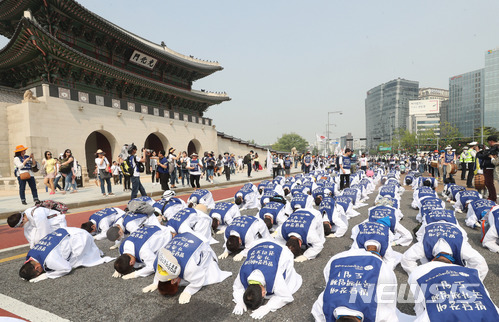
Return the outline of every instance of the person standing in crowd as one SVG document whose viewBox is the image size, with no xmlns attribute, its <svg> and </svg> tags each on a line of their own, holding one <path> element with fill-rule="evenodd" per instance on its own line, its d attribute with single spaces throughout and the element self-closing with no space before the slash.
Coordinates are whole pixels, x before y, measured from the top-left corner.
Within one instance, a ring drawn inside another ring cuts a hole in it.
<svg viewBox="0 0 499 322">
<path fill-rule="evenodd" d="M 152 151 L 149 162 L 151 174 L 151 181 L 153 185 L 158 184 L 159 182 L 159 175 L 157 175 L 157 169 L 158 157 L 156 153 L 156 151 Z"/>
<path fill-rule="evenodd" d="M 65 188 L 64 186 L 65 191 L 69 191 L 72 186 L 73 172 L 74 158 L 70 149 L 67 149 L 64 151 L 64 155 L 61 163 L 60 170 L 65 179 Z M 75 187 L 71 192 L 72 193 L 76 192 L 76 191 Z"/>
<path fill-rule="evenodd" d="M 221 175 L 223 172 L 223 158 L 221 154 L 220 153 L 216 161 L 216 167 L 215 172 L 217 176 L 221 176 Z"/>
<path fill-rule="evenodd" d="M 230 167 L 230 163 L 231 159 L 228 152 L 225 152 L 222 160 L 224 169 L 224 171 L 226 178 L 227 181 L 230 181 L 230 176 L 231 172 Z"/>
<path fill-rule="evenodd" d="M 117 162 L 115 161 L 113 161 L 113 165 L 111 167 L 111 171 L 113 179 L 114 186 L 115 185 L 117 185 L 120 180 L 120 169 Z"/>
<path fill-rule="evenodd" d="M 273 180 L 276 176 L 280 175 L 278 174 L 279 168 L 279 160 L 277 155 L 276 152 L 272 152 L 272 159 L 271 157 L 272 165 L 272 174 Z"/>
<path fill-rule="evenodd" d="M 302 161 L 303 169 L 304 173 L 306 174 L 310 172 L 311 165 L 312 161 L 312 159 L 310 151 L 307 151 L 306 155 L 303 158 L 303 163 Z"/>
<path fill-rule="evenodd" d="M 346 148 L 344 154 L 339 157 L 340 177 L 340 190 L 344 190 L 342 189 L 347 188 L 350 186 L 350 179 L 351 159 L 352 151 L 350 148 Z"/>
<path fill-rule="evenodd" d="M 497 193 L 494 184 L 494 171 L 496 167 L 492 161 L 494 160 L 495 164 L 499 163 L 497 159 L 498 157 L 499 143 L 497 142 L 498 138 L 494 135 L 490 135 L 487 139 L 488 144 L 490 148 L 489 150 L 484 150 L 477 153 L 477 158 L 481 159 L 481 167 L 483 171 L 485 181 L 485 185 L 489 192 L 488 199 L 497 202 Z"/>
<path fill-rule="evenodd" d="M 42 162 L 42 166 L 45 170 L 44 184 L 51 190 L 50 195 L 55 194 L 54 178 L 55 178 L 56 173 L 56 169 L 57 159 L 56 159 L 52 157 L 52 153 L 49 151 L 45 151 L 44 156 L 45 157 L 43 161 Z"/>
<path fill-rule="evenodd" d="M 122 172 L 123 174 L 123 190 L 124 192 L 129 191 L 131 191 L 131 177 L 129 173 L 123 170 Z M 118 163 L 120 167 L 120 171 L 121 170 L 125 168 L 121 168 L 125 166 L 125 160 L 122 158 L 126 158 L 126 156 L 122 156 L 122 154 L 121 153 L 118 157 Z"/>
<path fill-rule="evenodd" d="M 451 180 L 453 179 L 453 175 L 449 172 L 451 172 L 451 165 L 455 163 L 456 158 L 455 154 L 452 150 L 452 146 L 447 146 L 446 148 L 446 152 L 441 156 L 443 167 L 442 166 L 443 172 L 443 177 L 444 183 L 445 183 L 447 179 L 447 174 Z"/>
<path fill-rule="evenodd" d="M 253 150 L 249 150 L 251 151 L 245 156 L 243 160 L 243 164 L 247 166 L 248 167 L 247 172 L 248 178 L 251 178 L 252 164 L 253 156 L 254 152 Z"/>
<path fill-rule="evenodd" d="M 156 170 L 159 175 L 159 182 L 163 191 L 170 190 L 169 187 L 168 183 L 169 179 L 168 164 L 168 160 L 165 156 L 165 152 L 164 150 L 160 150 L 158 154 L 157 170 Z"/>
<path fill-rule="evenodd" d="M 59 185 L 58 182 L 62 176 L 61 172 L 60 171 L 61 162 L 63 155 L 63 153 L 61 153 L 57 159 L 56 166 L 56 172 L 54 181 L 54 185 L 55 189 L 59 189 L 62 194 L 65 194 L 64 188 Z"/>
<path fill-rule="evenodd" d="M 180 158 L 173 152 L 177 151 L 172 147 L 168 150 L 168 155 L 167 157 L 169 166 L 170 182 L 170 187 L 172 188 L 176 188 L 177 174 L 177 170 L 176 161 Z"/>
<path fill-rule="evenodd" d="M 214 159 L 213 154 L 212 152 L 209 152 L 206 159 L 205 160 L 204 165 L 206 168 L 206 180 L 210 182 L 211 183 L 213 183 L 213 177 L 216 160 Z"/>
<path fill-rule="evenodd" d="M 254 168 L 255 172 L 258 172 L 259 171 L 259 167 L 260 165 L 258 153 L 255 153 L 254 159 L 253 160 Z"/>
<path fill-rule="evenodd" d="M 203 167 L 199 161 L 198 159 L 198 155 L 195 153 L 193 153 L 188 161 L 186 168 L 190 170 L 189 176 L 190 174 L 190 179 L 191 187 L 199 189 L 200 187 L 200 177 L 202 173 L 202 169 Z"/>
<path fill-rule="evenodd" d="M 181 153 L 180 164 L 181 178 L 183 188 L 184 187 L 184 183 L 185 181 L 189 187 L 190 180 L 189 169 L 187 169 L 187 165 L 190 159 L 187 155 L 187 152 L 185 151 L 184 151 Z"/>
<path fill-rule="evenodd" d="M 244 163 L 243 162 L 244 160 L 242 156 L 238 156 L 237 163 L 237 173 L 242 172 L 244 167 Z"/>
<path fill-rule="evenodd" d="M 286 155 L 286 157 L 284 161 L 283 162 L 284 165 L 285 175 L 286 178 L 290 176 L 290 172 L 292 164 L 292 160 L 291 160 L 289 155 Z"/>
<path fill-rule="evenodd" d="M 141 182 L 140 177 L 140 172 L 144 172 L 144 165 L 141 163 L 145 162 L 145 149 L 142 150 L 142 157 L 140 158 L 136 155 L 137 151 L 137 147 L 133 143 L 129 146 L 128 151 L 129 155 L 128 159 L 131 167 L 133 169 L 133 173 L 131 177 L 131 182 L 132 186 L 131 193 L 131 199 L 135 199 L 140 191 L 142 197 L 148 196 Z"/>
<path fill-rule="evenodd" d="M 15 173 L 19 183 L 19 192 L 22 204 L 27 206 L 25 194 L 25 188 L 27 183 L 31 190 L 34 201 L 35 202 L 39 201 L 38 196 L 34 174 L 33 168 L 37 166 L 37 163 L 32 153 L 28 156 L 26 155 L 26 151 L 28 148 L 22 145 L 18 145 L 15 150 L 14 163 L 16 169 Z"/>
<path fill-rule="evenodd" d="M 230 165 L 231 174 L 235 174 L 236 172 L 236 159 L 234 154 L 233 152 L 230 156 L 229 167 Z"/>
<path fill-rule="evenodd" d="M 100 149 L 98 149 L 95 155 L 96 156 L 95 163 L 97 167 L 100 181 L 101 192 L 105 198 L 108 195 L 115 195 L 112 193 L 111 178 L 110 165 L 108 160 L 105 156 L 105 152 Z M 106 181 L 108 194 L 106 195 L 104 182 Z"/>
<path fill-rule="evenodd" d="M 367 169 L 367 167 L 368 161 L 366 156 L 365 153 L 362 153 L 361 158 L 359 158 L 359 161 L 361 170 L 366 171 Z"/>
</svg>

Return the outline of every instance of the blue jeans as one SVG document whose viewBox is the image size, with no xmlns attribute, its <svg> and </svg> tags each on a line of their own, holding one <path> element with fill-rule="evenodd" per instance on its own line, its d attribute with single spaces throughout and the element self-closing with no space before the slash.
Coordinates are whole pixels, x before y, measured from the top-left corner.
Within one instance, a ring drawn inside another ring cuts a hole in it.
<svg viewBox="0 0 499 322">
<path fill-rule="evenodd" d="M 65 188 L 64 186 L 65 191 L 69 191 L 72 185 L 72 177 L 73 175 L 71 171 L 70 173 L 66 174 L 65 181 Z M 76 190 L 75 188 L 72 189 Z"/>
<path fill-rule="evenodd" d="M 62 191 L 63 190 L 61 186 L 58 183 L 58 182 L 62 177 L 63 176 L 59 175 L 55 177 L 54 182 L 54 186 L 57 190 L 57 188 Z"/>
<path fill-rule="evenodd" d="M 103 179 L 99 177 L 100 181 L 101 193 L 104 194 L 105 194 L 104 182 L 108 183 L 107 184 L 108 189 L 107 189 L 109 194 L 110 193 L 112 192 L 111 183 L 111 178 Z"/>
<path fill-rule="evenodd" d="M 209 177 L 213 177 L 214 173 L 214 169 L 211 169 L 207 168 L 206 171 L 206 178 L 208 181 Z"/>
<path fill-rule="evenodd" d="M 175 184 L 177 180 L 177 168 L 174 168 L 173 172 L 170 175 L 170 185 L 175 185 Z"/>
<path fill-rule="evenodd" d="M 30 179 L 26 180 L 21 180 L 20 177 L 17 177 L 19 184 L 19 191 L 20 197 L 22 201 L 26 201 L 25 192 L 26 182 L 29 186 L 34 200 L 38 200 L 38 196 L 37 191 L 35 178 L 34 177 L 30 177 Z"/>
<path fill-rule="evenodd" d="M 186 181 L 188 186 L 190 182 L 190 177 L 189 170 L 187 169 L 184 170 L 181 170 L 182 176 L 182 180 L 181 178 L 182 184 L 183 186 L 184 184 L 184 178 Z"/>
<path fill-rule="evenodd" d="M 142 197 L 143 196 L 147 196 L 147 194 L 142 184 L 141 185 L 140 177 L 131 176 L 132 191 L 131 192 L 131 199 L 132 199 L 136 198 L 139 191 L 140 191 Z"/>
</svg>

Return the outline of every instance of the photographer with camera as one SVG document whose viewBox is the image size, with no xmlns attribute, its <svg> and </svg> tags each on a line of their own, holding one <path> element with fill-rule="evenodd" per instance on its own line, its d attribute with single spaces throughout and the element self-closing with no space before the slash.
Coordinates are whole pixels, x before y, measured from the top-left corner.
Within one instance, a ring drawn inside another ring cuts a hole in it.
<svg viewBox="0 0 499 322">
<path fill-rule="evenodd" d="M 490 148 L 486 150 L 479 151 L 477 154 L 477 158 L 480 159 L 485 181 L 485 186 L 487 187 L 489 194 L 488 199 L 497 202 L 497 195 L 496 190 L 494 184 L 494 171 L 497 179 L 498 176 L 497 171 L 498 171 L 497 166 L 499 163 L 498 157 L 499 151 L 499 143 L 496 141 L 498 140 L 496 135 L 492 135 L 487 138 L 488 144 Z"/>
</svg>

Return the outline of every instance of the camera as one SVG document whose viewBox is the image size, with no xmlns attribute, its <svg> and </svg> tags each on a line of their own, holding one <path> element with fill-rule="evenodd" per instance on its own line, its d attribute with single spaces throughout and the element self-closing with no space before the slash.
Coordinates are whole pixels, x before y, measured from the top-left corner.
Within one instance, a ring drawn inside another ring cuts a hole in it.
<svg viewBox="0 0 499 322">
<path fill-rule="evenodd" d="M 485 150 L 483 151 L 483 155 L 486 156 L 492 155 L 493 156 L 497 156 L 499 153 L 499 146 L 497 145 L 495 145 L 490 148 L 491 149 Z"/>
</svg>

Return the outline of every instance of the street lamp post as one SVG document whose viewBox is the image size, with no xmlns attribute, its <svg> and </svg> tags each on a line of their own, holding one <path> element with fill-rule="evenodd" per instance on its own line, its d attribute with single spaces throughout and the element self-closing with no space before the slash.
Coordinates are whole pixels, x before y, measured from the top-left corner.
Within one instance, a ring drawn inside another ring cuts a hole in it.
<svg viewBox="0 0 499 322">
<path fill-rule="evenodd" d="M 344 113 L 341 111 L 331 111 L 333 112 L 328 112 L 328 117 L 327 130 L 327 134 L 326 145 L 328 148 L 329 150 L 329 143 L 330 139 L 329 132 L 329 125 L 330 127 L 329 116 L 331 114 L 337 114 L 341 115 Z"/>
</svg>

